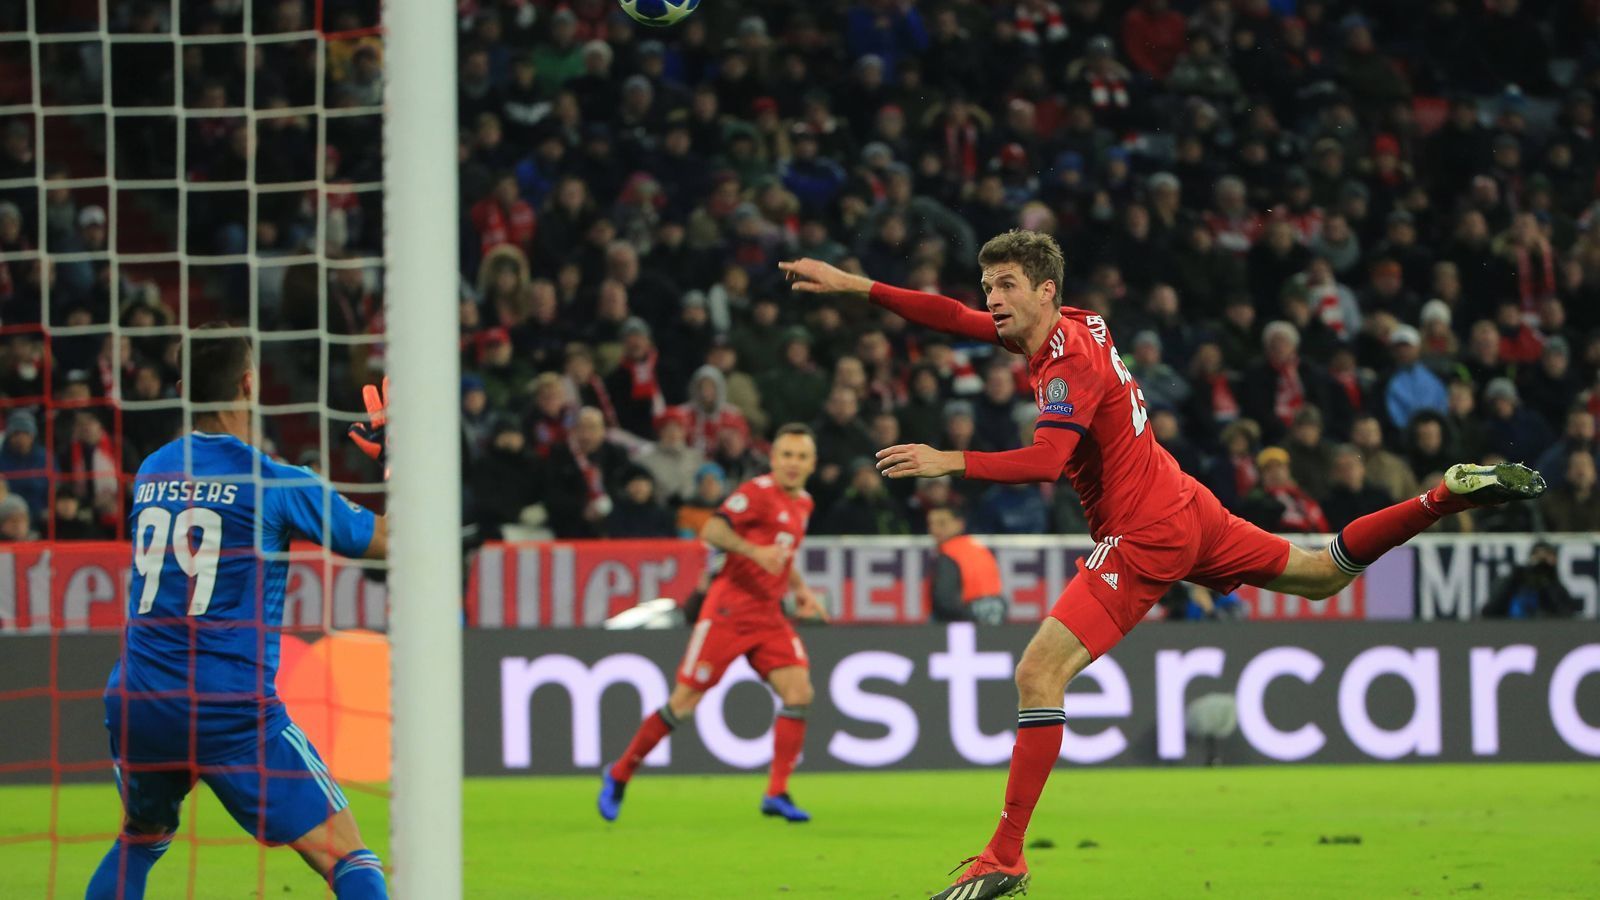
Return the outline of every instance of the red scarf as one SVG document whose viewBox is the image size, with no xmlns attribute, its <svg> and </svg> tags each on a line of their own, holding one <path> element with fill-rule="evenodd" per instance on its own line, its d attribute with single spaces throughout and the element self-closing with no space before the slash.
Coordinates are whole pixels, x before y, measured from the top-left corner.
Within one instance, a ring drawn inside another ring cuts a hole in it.
<svg viewBox="0 0 1600 900">
<path fill-rule="evenodd" d="M 569 435 L 568 440 L 569 451 L 584 480 L 590 502 L 594 502 L 605 496 L 603 476 L 600 470 L 578 446 L 575 435 Z"/>
<path fill-rule="evenodd" d="M 1347 372 L 1332 373 L 1331 376 L 1338 386 L 1344 390 L 1353 410 L 1361 411 L 1364 407 L 1359 379 L 1355 371 L 1351 370 Z"/>
<path fill-rule="evenodd" d="M 1018 8 L 1014 21 L 1018 39 L 1023 43 L 1037 46 L 1040 42 L 1040 26 L 1042 23 L 1045 40 L 1052 43 L 1064 40 L 1069 33 L 1059 7 L 1054 4 L 1049 4 L 1041 15 Z"/>
<path fill-rule="evenodd" d="M 1345 320 L 1344 310 L 1340 302 L 1337 290 L 1334 285 L 1325 285 L 1311 288 L 1314 312 L 1320 321 L 1341 340 L 1346 339 L 1348 324 Z"/>
<path fill-rule="evenodd" d="M 1107 78 L 1094 74 L 1089 79 L 1091 105 L 1098 110 L 1110 107 L 1127 108 L 1130 103 L 1130 96 L 1125 81 L 1119 78 Z"/>
<path fill-rule="evenodd" d="M 1285 364 L 1272 366 L 1277 373 L 1274 406 L 1274 415 L 1286 426 L 1291 425 L 1295 413 L 1305 405 L 1304 387 L 1298 371 L 1298 356 L 1293 356 Z"/>
<path fill-rule="evenodd" d="M 1222 373 L 1213 373 L 1208 379 L 1211 392 L 1212 420 L 1217 423 L 1229 423 L 1239 418 L 1241 410 L 1228 378 Z"/>
<path fill-rule="evenodd" d="M 1541 242 L 1537 274 L 1528 249 L 1519 245 L 1516 261 L 1520 301 L 1525 312 L 1536 312 L 1539 302 L 1555 295 L 1557 289 L 1552 256 L 1547 244 Z"/>
<path fill-rule="evenodd" d="M 592 374 L 588 380 L 587 385 L 594 393 L 596 402 L 603 415 L 608 427 L 617 427 L 619 421 L 612 401 L 602 379 L 596 374 Z"/>
<path fill-rule="evenodd" d="M 1249 453 L 1241 456 L 1232 457 L 1236 494 L 1241 497 L 1249 493 L 1259 481 L 1259 473 Z"/>
<path fill-rule="evenodd" d="M 952 123 L 945 126 L 946 162 L 947 168 L 964 182 L 973 180 L 976 176 L 978 168 L 977 146 L 978 140 L 977 128 L 971 123 L 961 127 Z"/>
<path fill-rule="evenodd" d="M 1280 525 L 1284 530 L 1303 532 L 1325 532 L 1329 530 L 1328 522 L 1317 501 L 1296 486 L 1281 487 L 1267 492 L 1282 505 L 1285 511 Z"/>
<path fill-rule="evenodd" d="M 622 364 L 629 367 L 631 379 L 630 399 L 637 401 L 649 401 L 652 407 L 651 412 L 652 418 L 662 412 L 665 407 L 656 375 L 656 368 L 659 356 L 659 351 L 652 347 L 644 359 L 634 360 L 624 360 Z"/>
<path fill-rule="evenodd" d="M 537 415 L 532 425 L 532 429 L 535 453 L 542 458 L 547 458 L 552 447 L 568 440 L 570 432 L 569 410 L 564 412 L 553 417 Z"/>
</svg>

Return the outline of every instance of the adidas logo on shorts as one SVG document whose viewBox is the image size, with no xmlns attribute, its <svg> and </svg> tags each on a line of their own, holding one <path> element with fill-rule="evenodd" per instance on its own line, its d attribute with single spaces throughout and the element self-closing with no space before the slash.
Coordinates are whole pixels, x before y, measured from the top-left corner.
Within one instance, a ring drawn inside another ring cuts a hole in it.
<svg viewBox="0 0 1600 900">
<path fill-rule="evenodd" d="M 1114 573 L 1105 573 L 1100 577 L 1114 590 L 1118 590 L 1118 575 Z"/>
</svg>

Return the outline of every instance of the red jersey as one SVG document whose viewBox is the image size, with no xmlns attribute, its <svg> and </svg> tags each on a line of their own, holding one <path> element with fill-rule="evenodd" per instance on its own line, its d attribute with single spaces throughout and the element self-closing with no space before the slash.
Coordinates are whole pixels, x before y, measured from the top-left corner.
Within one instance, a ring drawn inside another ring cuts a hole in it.
<svg viewBox="0 0 1600 900">
<path fill-rule="evenodd" d="M 702 618 L 783 619 L 781 599 L 788 591 L 793 557 L 802 542 L 814 504 L 812 497 L 803 490 L 793 496 L 779 486 L 770 475 L 761 475 L 742 484 L 723 501 L 716 514 L 726 519 L 739 538 L 758 546 L 775 544 L 789 551 L 790 556 L 781 573 L 770 574 L 745 555 L 728 553 L 711 583 L 701 614 Z"/>
<path fill-rule="evenodd" d="M 1190 501 L 1198 486 L 1155 439 L 1141 391 L 1116 351 L 1103 318 L 1087 310 L 1063 307 L 1060 319 L 1038 351 L 1028 360 L 1029 379 L 1039 409 L 1034 446 L 998 453 L 965 453 L 966 478 L 1015 483 L 1068 479 L 1081 498 L 1092 535 L 1097 539 L 1124 534 L 1167 517 Z M 967 337 L 1001 344 L 990 316 L 951 299 L 874 284 L 872 300 L 916 322 Z"/>
<path fill-rule="evenodd" d="M 1077 447 L 1068 458 L 1063 472 L 1081 498 L 1092 534 L 1098 537 L 1124 534 L 1161 519 L 1190 501 L 1196 484 L 1154 438 L 1141 390 L 1117 353 L 1103 317 L 1085 310 L 1063 307 L 1061 319 L 1038 352 L 1028 360 L 1029 374 L 1039 412 L 1036 428 L 1064 428 L 1080 435 Z M 981 477 L 973 472 L 969 462 L 968 476 Z"/>
</svg>

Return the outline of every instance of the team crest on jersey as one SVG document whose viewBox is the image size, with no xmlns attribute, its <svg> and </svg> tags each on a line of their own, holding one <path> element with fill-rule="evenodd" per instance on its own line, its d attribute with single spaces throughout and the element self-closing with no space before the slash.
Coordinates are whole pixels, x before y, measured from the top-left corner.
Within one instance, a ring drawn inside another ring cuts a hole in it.
<svg viewBox="0 0 1600 900">
<path fill-rule="evenodd" d="M 787 523 L 789 520 L 789 515 L 787 511 L 780 511 L 777 517 L 779 522 Z"/>
<path fill-rule="evenodd" d="M 747 510 L 749 505 L 749 499 L 742 493 L 736 493 L 727 498 L 726 504 L 729 510 L 735 513 L 741 513 Z"/>
</svg>

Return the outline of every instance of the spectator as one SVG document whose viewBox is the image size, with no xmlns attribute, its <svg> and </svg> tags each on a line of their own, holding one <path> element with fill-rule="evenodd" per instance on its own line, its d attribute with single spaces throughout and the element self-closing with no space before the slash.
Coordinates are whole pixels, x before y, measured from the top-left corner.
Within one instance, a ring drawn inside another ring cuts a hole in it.
<svg viewBox="0 0 1600 900">
<path fill-rule="evenodd" d="M 728 401 L 728 387 L 722 369 L 708 363 L 695 370 L 689 381 L 689 401 L 673 409 L 681 411 L 687 419 L 689 445 L 701 452 L 708 452 L 715 444 L 717 434 L 726 427 L 746 426 L 742 412 Z M 671 497 L 674 492 L 665 488 L 658 474 L 658 486 L 662 486 L 664 493 Z"/>
<path fill-rule="evenodd" d="M 1360 450 L 1351 444 L 1343 444 L 1333 450 L 1331 470 L 1331 484 L 1321 504 L 1328 521 L 1329 530 L 1337 532 L 1359 517 L 1378 511 L 1395 502 L 1381 490 L 1368 484 Z"/>
<path fill-rule="evenodd" d="M 515 357 L 508 329 L 497 326 L 485 329 L 480 335 L 478 359 L 480 377 L 483 383 L 490 406 L 496 410 L 509 409 L 514 398 L 521 396 L 533 378 L 533 372 L 525 363 Z"/>
<path fill-rule="evenodd" d="M 4 443 L 0 448 L 0 473 L 4 474 L 10 494 L 21 498 L 31 510 L 37 510 L 42 514 L 45 509 L 51 469 L 45 450 L 38 442 L 38 426 L 33 413 L 23 408 L 10 413 L 6 420 Z"/>
<path fill-rule="evenodd" d="M 821 408 L 821 400 L 827 389 L 826 379 L 813 363 L 811 355 L 812 338 L 810 332 L 802 326 L 794 326 L 784 332 L 777 359 L 779 365 L 756 379 L 771 423 L 814 420 Z"/>
<path fill-rule="evenodd" d="M 1563 437 L 1538 457 L 1535 468 L 1543 474 L 1550 488 L 1558 488 L 1565 484 L 1568 458 L 1575 452 L 1588 452 L 1600 466 L 1600 444 L 1596 440 L 1597 423 L 1594 415 L 1584 408 L 1574 407 L 1567 413 Z"/>
<path fill-rule="evenodd" d="M 1322 414 L 1315 407 L 1300 409 L 1295 415 L 1285 448 L 1290 455 L 1290 472 L 1295 483 L 1315 498 L 1326 497 L 1330 483 L 1330 475 L 1334 461 L 1334 446 L 1325 439 Z"/>
<path fill-rule="evenodd" d="M 0 499 L 0 542 L 19 542 L 37 540 L 38 536 L 32 529 L 30 512 L 28 503 L 20 497 L 13 494 Z"/>
<path fill-rule="evenodd" d="M 610 495 L 615 489 L 615 480 L 628 463 L 626 450 L 607 439 L 604 417 L 599 410 L 587 406 L 578 412 L 575 424 L 566 442 L 556 447 L 547 466 L 546 499 L 552 527 L 560 538 L 589 538 L 602 536 L 604 523 L 614 505 Z"/>
<path fill-rule="evenodd" d="M 928 581 L 930 619 L 935 622 L 973 621 L 986 625 L 1000 625 L 1006 620 L 1007 606 L 995 557 L 987 548 L 965 532 L 965 517 L 957 510 L 944 506 L 929 509 L 927 515 L 928 534 L 935 540 L 935 553 Z"/>
<path fill-rule="evenodd" d="M 726 401 L 741 415 L 747 429 L 765 433 L 769 422 L 755 379 L 745 370 L 736 348 L 726 337 L 719 336 L 713 339 L 711 348 L 707 355 L 707 363 L 720 372 L 724 380 Z"/>
<path fill-rule="evenodd" d="M 52 525 L 52 539 L 57 541 L 80 540 L 108 540 L 113 538 L 115 534 L 113 530 L 102 526 L 96 522 L 89 509 L 82 505 L 77 495 L 65 491 L 58 494 L 55 499 L 54 518 Z"/>
<path fill-rule="evenodd" d="M 1448 409 L 1448 399 L 1445 386 L 1439 378 L 1420 361 L 1421 334 L 1409 325 L 1400 325 L 1390 331 L 1389 339 L 1394 365 L 1385 393 L 1385 406 L 1391 426 L 1399 430 L 1405 430 L 1414 416 L 1424 410 L 1442 413 Z"/>
<path fill-rule="evenodd" d="M 850 461 L 844 470 L 848 486 L 840 497 L 831 507 L 820 525 L 812 530 L 819 534 L 862 535 L 904 535 L 910 533 L 909 525 L 894 499 L 887 491 L 884 478 L 878 473 L 871 458 L 863 456 Z"/>
<path fill-rule="evenodd" d="M 1347 419 L 1343 398 L 1331 390 L 1331 384 L 1321 367 L 1299 356 L 1300 334 L 1289 322 L 1278 321 L 1269 324 L 1262 332 L 1262 345 L 1265 351 L 1264 360 L 1246 373 L 1244 379 L 1243 412 L 1261 425 L 1263 439 L 1269 442 L 1280 440 L 1292 423 L 1294 414 L 1304 407 L 1310 406 L 1326 411 L 1330 430 L 1340 434 L 1342 425 Z"/>
<path fill-rule="evenodd" d="M 692 421 L 682 407 L 672 407 L 657 417 L 655 424 L 656 440 L 637 456 L 637 463 L 651 478 L 651 502 L 678 503 L 689 499 L 696 491 L 695 476 L 706 461 L 705 454 L 687 442 L 692 428 Z"/>
<path fill-rule="evenodd" d="M 740 484 L 768 470 L 768 460 L 751 445 L 750 427 L 741 423 L 733 423 L 719 431 L 712 460 L 725 472 L 725 478 L 735 484 Z"/>
<path fill-rule="evenodd" d="M 540 459 L 548 459 L 553 449 L 567 441 L 580 404 L 572 399 L 561 377 L 547 371 L 536 378 L 532 386 L 533 402 L 528 414 L 528 431 L 532 439 L 532 452 Z M 465 377 L 463 391 L 468 390 Z"/>
<path fill-rule="evenodd" d="M 461 402 L 462 458 L 464 467 L 476 463 L 485 453 L 489 445 L 494 425 L 493 418 L 488 408 L 487 396 L 482 379 L 474 374 L 468 373 L 462 376 L 460 384 Z M 555 388 L 554 394 L 559 398 L 559 385 L 553 373 L 547 373 L 549 380 L 542 374 L 535 384 L 542 382 Z"/>
<path fill-rule="evenodd" d="M 1445 417 L 1434 411 L 1423 411 L 1414 416 L 1407 430 L 1407 448 L 1409 461 L 1413 472 L 1419 473 L 1442 472 L 1463 458 L 1449 430 Z"/>
<path fill-rule="evenodd" d="M 674 516 L 659 503 L 655 495 L 656 484 L 649 471 L 639 466 L 634 466 L 625 470 L 619 479 L 622 489 L 618 499 L 606 520 L 606 535 L 615 538 L 666 538 L 676 535 Z"/>
<path fill-rule="evenodd" d="M 549 503 L 548 514 L 558 534 L 568 531 L 569 527 L 581 525 L 582 519 L 563 521 L 562 516 L 573 511 L 555 504 L 546 494 L 547 481 L 542 476 L 546 469 L 528 451 L 526 437 L 514 419 L 500 418 L 494 421 L 486 452 L 467 471 L 474 522 L 485 540 L 505 538 L 507 526 L 522 524 L 536 526 L 543 523 L 545 509 L 535 506 L 543 501 Z"/>
<path fill-rule="evenodd" d="M 1147 407 L 1158 407 L 1179 408 L 1187 403 L 1191 395 L 1191 387 L 1181 374 L 1162 360 L 1163 346 L 1161 338 L 1154 331 L 1141 331 L 1133 340 L 1134 351 L 1132 364 L 1127 366 L 1143 392 Z"/>
<path fill-rule="evenodd" d="M 1593 453 L 1580 449 L 1570 452 L 1566 460 L 1564 485 L 1550 490 L 1541 498 L 1540 503 L 1545 527 L 1556 532 L 1586 532 L 1591 534 L 1600 530 L 1600 496 L 1596 495 L 1596 465 Z"/>
<path fill-rule="evenodd" d="M 1537 363 L 1529 368 L 1523 386 L 1531 408 L 1547 423 L 1561 421 L 1566 412 L 1574 406 L 1580 392 L 1580 383 L 1571 363 L 1570 345 L 1565 338 L 1558 334 L 1546 339 Z"/>
<path fill-rule="evenodd" d="M 810 336 L 808 332 L 785 329 L 779 321 L 779 307 L 775 299 L 761 298 L 753 301 L 748 322 L 733 329 L 730 339 L 739 359 L 743 362 L 750 374 L 759 382 L 764 375 L 781 367 L 787 355 L 786 343 L 792 339 L 803 339 L 809 346 Z M 772 419 L 784 418 L 773 414 Z"/>
<path fill-rule="evenodd" d="M 1371 415 L 1364 415 L 1356 418 L 1351 431 L 1351 441 L 1362 453 L 1368 481 L 1396 500 L 1400 498 L 1417 495 L 1420 491 L 1417 476 L 1403 459 L 1385 448 L 1382 427 L 1377 418 Z"/>
<path fill-rule="evenodd" d="M 1542 540 L 1532 546 L 1527 563 L 1516 568 L 1497 582 L 1479 614 L 1485 618 L 1570 618 L 1581 612 L 1582 606 L 1562 582 L 1557 569 L 1558 556 L 1555 545 Z"/>
<path fill-rule="evenodd" d="M 1491 381 L 1484 391 L 1488 429 L 1486 450 L 1513 459 L 1534 458 L 1554 441 L 1552 431 L 1538 416 L 1522 404 L 1516 386 L 1510 379 L 1498 378 Z"/>
<path fill-rule="evenodd" d="M 697 538 L 708 519 L 712 517 L 728 493 L 729 477 L 718 464 L 707 462 L 695 474 L 695 491 L 693 496 L 679 507 L 677 518 L 677 528 L 679 536 L 687 538 Z"/>
<path fill-rule="evenodd" d="M 669 360 L 663 360 L 653 340 L 650 326 L 638 317 L 629 317 L 619 329 L 623 344 L 622 360 L 606 379 L 605 386 L 615 408 L 618 426 L 635 436 L 647 439 L 653 435 L 653 421 L 666 407 L 663 379 L 674 374 Z"/>
<path fill-rule="evenodd" d="M 972 511 L 971 523 L 975 531 L 986 534 L 1045 534 L 1050 529 L 1050 511 L 1039 491 L 1031 486 L 1022 484 L 995 484 L 983 491 Z"/>
<path fill-rule="evenodd" d="M 1019 402 L 1015 374 L 1008 363 L 996 361 L 985 371 L 984 393 L 974 404 L 974 426 L 995 450 L 1009 450 L 1021 447 L 1020 415 L 1030 426 L 1036 414 L 1032 407 Z"/>
<path fill-rule="evenodd" d="M 1288 452 L 1278 447 L 1267 447 L 1258 454 L 1256 462 L 1261 474 L 1261 481 L 1254 495 L 1247 500 L 1252 516 L 1251 521 L 1267 530 L 1318 533 L 1329 532 L 1329 524 L 1321 507 L 1316 500 L 1296 485 L 1290 472 L 1290 458 Z"/>
<path fill-rule="evenodd" d="M 860 420 L 859 398 L 856 392 L 843 385 L 837 385 L 829 391 L 822 415 L 813 425 L 818 449 L 818 477 L 820 482 L 833 483 L 848 475 L 842 468 L 856 458 L 871 458 L 876 450 Z"/>
</svg>

